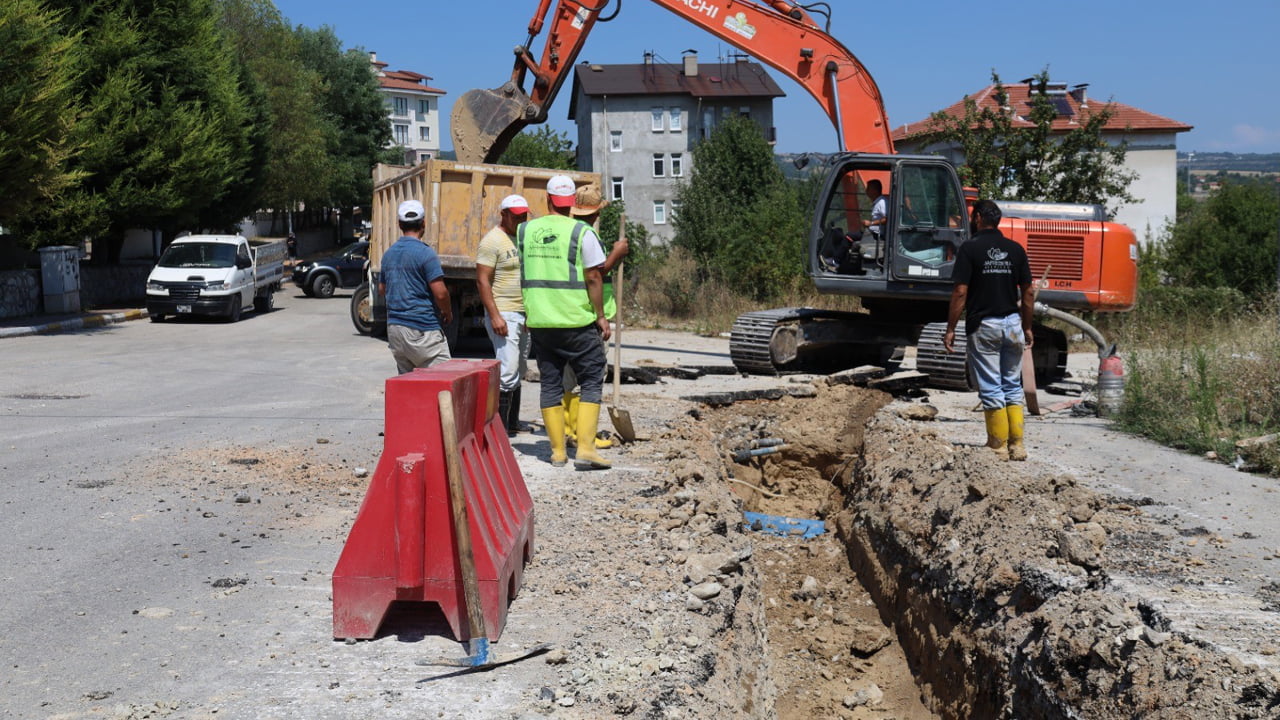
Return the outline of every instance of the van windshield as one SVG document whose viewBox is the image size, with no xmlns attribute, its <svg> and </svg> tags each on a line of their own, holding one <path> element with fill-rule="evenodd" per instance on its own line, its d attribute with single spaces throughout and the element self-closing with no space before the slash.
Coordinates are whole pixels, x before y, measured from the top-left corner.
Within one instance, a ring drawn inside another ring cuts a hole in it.
<svg viewBox="0 0 1280 720">
<path fill-rule="evenodd" d="M 230 244 L 193 242 L 170 245 L 161 256 L 158 265 L 163 267 L 186 268 L 229 268 L 235 266 L 236 247 Z"/>
</svg>

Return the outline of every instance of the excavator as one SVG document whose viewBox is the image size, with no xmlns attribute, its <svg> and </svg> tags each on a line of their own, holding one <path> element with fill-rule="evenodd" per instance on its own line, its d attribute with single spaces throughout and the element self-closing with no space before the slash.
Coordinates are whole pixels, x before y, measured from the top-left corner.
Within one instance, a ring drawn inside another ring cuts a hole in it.
<svg viewBox="0 0 1280 720">
<path fill-rule="evenodd" d="M 831 6 L 824 2 L 802 3 L 785 0 L 649 0 L 797 81 L 823 108 L 836 130 L 837 151 L 826 157 L 825 178 L 810 221 L 807 270 L 819 292 L 857 296 L 866 312 L 840 312 L 811 308 L 785 308 L 747 313 L 736 320 L 731 335 L 731 356 L 739 371 L 760 374 L 830 371 L 866 364 L 894 366 L 908 346 L 917 345 L 916 369 L 929 374 L 933 386 L 967 388 L 964 353 L 945 353 L 942 342 L 956 251 L 973 233 L 968 217 L 977 192 L 963 187 L 953 165 L 943 157 L 896 154 L 882 97 L 874 79 L 852 52 L 830 35 Z M 1101 358 L 1114 353 L 1097 331 L 1068 311 L 1119 312 L 1133 308 L 1137 289 L 1137 243 L 1132 230 L 1106 220 L 1101 206 L 1001 201 L 1003 234 L 1025 246 L 1038 284 L 1037 312 L 1077 326 L 1098 343 Z M 494 162 L 521 129 L 544 121 L 595 23 L 616 19 L 622 0 L 610 10 L 610 0 L 554 0 L 540 0 L 523 45 L 516 46 L 514 68 L 508 81 L 496 89 L 473 89 L 461 95 L 452 112 L 452 135 L 459 162 Z M 1049 384 L 1065 377 L 1067 337 L 1060 329 L 1037 324 L 1033 354 L 1037 385 Z M 867 187 L 878 184 L 885 193 L 886 218 L 878 234 L 862 231 L 873 205 Z M 540 57 L 533 53 L 533 42 L 550 25 Z M 847 244 L 840 264 L 829 259 L 829 249 Z"/>
</svg>

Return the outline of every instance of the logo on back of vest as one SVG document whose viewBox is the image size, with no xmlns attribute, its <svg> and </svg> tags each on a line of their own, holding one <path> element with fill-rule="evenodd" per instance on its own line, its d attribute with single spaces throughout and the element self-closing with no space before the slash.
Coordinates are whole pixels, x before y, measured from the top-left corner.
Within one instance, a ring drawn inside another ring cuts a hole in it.
<svg viewBox="0 0 1280 720">
<path fill-rule="evenodd" d="M 558 238 L 557 234 L 553 232 L 547 232 L 549 233 L 539 234 L 535 238 L 540 244 L 550 244 L 556 242 Z"/>
<path fill-rule="evenodd" d="M 1008 256 L 1007 252 L 994 247 L 989 249 L 987 254 L 990 259 L 997 262 L 1005 260 Z"/>
</svg>

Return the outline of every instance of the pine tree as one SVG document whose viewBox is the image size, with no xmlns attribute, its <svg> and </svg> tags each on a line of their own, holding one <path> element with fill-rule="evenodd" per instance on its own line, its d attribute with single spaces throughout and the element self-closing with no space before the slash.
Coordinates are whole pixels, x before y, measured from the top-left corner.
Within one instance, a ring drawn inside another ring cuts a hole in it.
<svg viewBox="0 0 1280 720">
<path fill-rule="evenodd" d="M 224 223 L 253 210 L 248 194 L 233 191 L 254 179 L 254 111 L 240 82 L 241 76 L 218 22 L 220 16 L 212 0 L 54 0 L 48 4 L 65 10 L 65 32 L 80 34 L 78 90 L 83 101 L 83 116 L 72 137 L 83 149 L 71 165 L 85 177 L 64 195 L 64 201 L 24 223 L 33 237 L 42 242 L 74 242 L 87 235 L 107 246 L 102 254 L 95 245 L 95 261 L 117 262 L 125 229 L 141 227 L 171 232 L 196 229 L 209 222 Z"/>
<path fill-rule="evenodd" d="M 7 225 L 21 218 L 36 203 L 49 204 L 81 177 L 67 165 L 77 149 L 70 136 L 77 118 L 75 96 L 74 37 L 64 33 L 59 24 L 59 14 L 45 9 L 38 0 L 11 0 L 0 5 L 0 79 L 0 145 L 0 225 Z"/>
</svg>

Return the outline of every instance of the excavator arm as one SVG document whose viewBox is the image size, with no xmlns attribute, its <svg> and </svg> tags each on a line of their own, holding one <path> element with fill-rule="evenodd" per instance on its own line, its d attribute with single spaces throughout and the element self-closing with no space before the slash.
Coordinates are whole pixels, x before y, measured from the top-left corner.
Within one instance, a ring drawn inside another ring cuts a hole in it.
<svg viewBox="0 0 1280 720">
<path fill-rule="evenodd" d="M 787 0 L 649 0 L 767 64 L 801 84 L 822 106 L 835 128 L 840 150 L 890 154 L 894 150 L 883 102 L 876 83 L 858 59 L 818 23 L 811 11 L 828 7 L 821 2 L 803 6 Z M 566 80 L 594 24 L 614 18 L 622 1 L 609 17 L 601 17 L 611 0 L 555 0 L 541 0 L 529 26 L 526 44 L 515 47 L 515 64 L 509 81 L 492 90 L 470 90 L 456 101 L 451 118 L 451 131 L 459 162 L 496 162 L 514 136 L 528 125 L 545 122 L 549 108 Z M 540 57 L 533 55 L 533 42 L 549 24 L 547 38 Z"/>
</svg>

